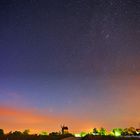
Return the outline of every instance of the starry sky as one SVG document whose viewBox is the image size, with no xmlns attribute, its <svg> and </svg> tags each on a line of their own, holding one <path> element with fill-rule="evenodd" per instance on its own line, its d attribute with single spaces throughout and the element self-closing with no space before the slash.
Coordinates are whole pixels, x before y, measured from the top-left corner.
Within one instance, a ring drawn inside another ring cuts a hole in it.
<svg viewBox="0 0 140 140">
<path fill-rule="evenodd" d="M 140 122 L 140 113 L 138 108 L 140 105 L 140 0 L 0 0 L 0 121 L 1 127 L 7 132 L 11 130 L 20 130 L 29 129 L 33 132 L 48 131 L 46 132 L 59 131 L 62 124 L 68 125 L 70 132 L 77 133 L 83 131 L 88 131 L 95 127 L 103 127 L 110 129 L 117 127 L 125 128 L 131 126 L 137 127 Z"/>
</svg>

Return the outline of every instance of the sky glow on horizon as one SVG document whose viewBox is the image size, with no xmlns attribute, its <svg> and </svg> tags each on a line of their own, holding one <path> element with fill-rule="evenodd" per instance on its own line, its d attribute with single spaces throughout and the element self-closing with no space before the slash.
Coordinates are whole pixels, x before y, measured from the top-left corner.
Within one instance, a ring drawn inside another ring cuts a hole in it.
<svg viewBox="0 0 140 140">
<path fill-rule="evenodd" d="M 33 132 L 48 131 L 46 132 L 59 131 L 62 124 L 68 125 L 70 132 L 78 133 L 82 131 L 88 131 L 92 128 L 97 127 L 97 128 L 104 127 L 108 129 L 116 128 L 120 127 L 124 128 L 132 126 L 138 128 L 140 121 L 140 113 L 138 109 L 140 105 L 140 19 L 140 2 L 137 0 L 76 0 L 53 0 L 42 1 L 32 0 L 10 0 L 1 0 L 0 5 L 0 15 L 1 19 L 0 28 L 1 31 L 0 36 L 0 120 L 1 128 L 7 132 L 9 131 L 30 129 Z"/>
</svg>

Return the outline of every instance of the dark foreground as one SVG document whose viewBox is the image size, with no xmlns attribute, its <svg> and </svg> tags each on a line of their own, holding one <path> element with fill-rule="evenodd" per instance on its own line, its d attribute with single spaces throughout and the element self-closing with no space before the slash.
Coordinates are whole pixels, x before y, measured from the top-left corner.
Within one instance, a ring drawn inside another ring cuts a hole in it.
<svg viewBox="0 0 140 140">
<path fill-rule="evenodd" d="M 80 140 L 140 140 L 140 138 L 136 137 L 132 137 L 134 136 L 130 137 L 121 137 L 107 136 L 96 136 L 92 135 L 88 135 L 84 137 Z"/>
<path fill-rule="evenodd" d="M 65 138 L 71 137 L 73 135 L 69 134 L 65 134 L 67 135 L 6 135 L 0 136 L 0 140 L 61 140 Z"/>
<path fill-rule="evenodd" d="M 46 136 L 38 135 L 40 136 L 36 135 L 28 135 L 24 136 L 26 135 L 22 136 L 24 135 L 19 136 L 15 136 L 11 135 L 10 136 L 6 135 L 2 135 L 4 136 L 0 136 L 0 140 L 140 140 L 140 138 L 136 137 L 122 137 L 106 136 L 100 136 L 88 135 L 82 138 L 77 138 L 71 135 L 58 135 L 50 136 Z"/>
</svg>

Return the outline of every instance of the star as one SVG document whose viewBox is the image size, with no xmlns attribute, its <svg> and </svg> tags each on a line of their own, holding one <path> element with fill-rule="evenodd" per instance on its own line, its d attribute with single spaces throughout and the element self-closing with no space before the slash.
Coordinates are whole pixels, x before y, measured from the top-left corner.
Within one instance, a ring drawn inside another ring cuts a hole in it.
<svg viewBox="0 0 140 140">
<path fill-rule="evenodd" d="M 110 34 L 106 34 L 105 37 L 105 39 L 108 39 L 110 36 Z"/>
</svg>

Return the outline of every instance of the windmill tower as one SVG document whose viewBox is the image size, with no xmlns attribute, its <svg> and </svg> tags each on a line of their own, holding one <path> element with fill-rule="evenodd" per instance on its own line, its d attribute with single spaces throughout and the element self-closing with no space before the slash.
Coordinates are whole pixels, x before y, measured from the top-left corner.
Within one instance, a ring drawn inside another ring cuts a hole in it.
<svg viewBox="0 0 140 140">
<path fill-rule="evenodd" d="M 61 129 L 62 135 L 67 134 L 68 134 L 68 127 L 64 125 L 61 125 Z"/>
</svg>

